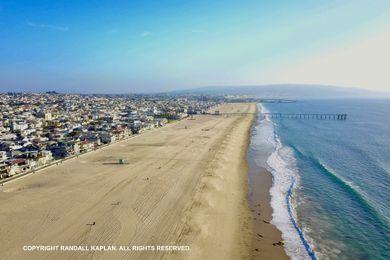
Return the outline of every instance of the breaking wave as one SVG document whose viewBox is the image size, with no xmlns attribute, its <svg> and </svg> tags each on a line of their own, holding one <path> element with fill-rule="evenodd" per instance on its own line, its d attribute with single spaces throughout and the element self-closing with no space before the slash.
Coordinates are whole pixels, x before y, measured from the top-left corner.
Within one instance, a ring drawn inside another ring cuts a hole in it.
<svg viewBox="0 0 390 260">
<path fill-rule="evenodd" d="M 271 127 L 273 135 L 268 139 L 273 145 L 275 149 L 274 150 L 267 160 L 268 169 L 272 174 L 272 186 L 270 190 L 271 198 L 271 206 L 273 209 L 273 215 L 272 222 L 282 233 L 282 237 L 284 241 L 286 253 L 293 259 L 317 259 L 303 232 L 297 223 L 295 210 L 296 206 L 296 200 L 294 200 L 294 190 L 299 184 L 300 179 L 296 165 L 296 160 L 294 156 L 294 151 L 289 147 L 283 145 L 273 129 L 274 127 L 271 121 L 267 117 L 265 120 L 270 122 L 269 127 Z M 267 111 L 262 105 L 262 111 L 266 112 Z"/>
</svg>

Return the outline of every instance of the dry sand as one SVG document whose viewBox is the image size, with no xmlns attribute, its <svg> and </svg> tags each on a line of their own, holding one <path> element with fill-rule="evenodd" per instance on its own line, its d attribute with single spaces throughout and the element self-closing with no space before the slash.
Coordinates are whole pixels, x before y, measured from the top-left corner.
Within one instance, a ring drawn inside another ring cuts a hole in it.
<svg viewBox="0 0 390 260">
<path fill-rule="evenodd" d="M 192 120 L 186 119 L 171 125 L 104 148 L 43 170 L 36 174 L 7 183 L 0 187 L 0 259 L 88 259 L 92 258 L 111 259 L 172 259 L 250 259 L 252 255 L 252 240 L 253 218 L 249 210 L 247 199 L 247 174 L 246 153 L 249 130 L 254 116 L 213 116 L 201 115 Z M 113 245 L 117 246 L 186 245 L 190 246 L 190 251 L 182 252 L 142 251 L 67 251 L 34 252 L 23 251 L 22 247 L 27 245 Z M 220 112 L 255 111 L 255 104 L 226 104 L 219 108 Z M 121 157 L 128 163 L 121 165 L 115 163 Z"/>
</svg>

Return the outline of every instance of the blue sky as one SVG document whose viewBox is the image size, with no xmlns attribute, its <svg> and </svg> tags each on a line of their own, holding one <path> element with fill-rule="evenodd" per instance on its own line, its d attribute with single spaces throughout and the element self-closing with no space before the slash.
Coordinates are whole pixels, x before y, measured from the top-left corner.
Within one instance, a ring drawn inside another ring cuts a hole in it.
<svg viewBox="0 0 390 260">
<path fill-rule="evenodd" d="M 307 83 L 345 85 L 384 90 L 388 87 L 387 75 L 377 75 L 372 63 L 356 69 L 354 58 L 364 52 L 366 56 L 382 58 L 387 46 L 374 56 L 369 52 L 389 37 L 390 1 L 201 1 L 71 1 L 34 1 L 0 0 L 0 91 L 33 91 L 56 90 L 60 91 L 105 93 L 112 92 L 122 93 L 162 91 L 214 85 L 246 85 L 276 83 Z M 372 60 L 377 66 L 386 66 L 384 57 L 382 61 Z M 368 76 L 359 78 L 362 70 L 368 70 Z M 358 53 L 346 54 L 345 50 L 354 50 Z M 330 73 L 337 63 L 341 67 Z"/>
</svg>

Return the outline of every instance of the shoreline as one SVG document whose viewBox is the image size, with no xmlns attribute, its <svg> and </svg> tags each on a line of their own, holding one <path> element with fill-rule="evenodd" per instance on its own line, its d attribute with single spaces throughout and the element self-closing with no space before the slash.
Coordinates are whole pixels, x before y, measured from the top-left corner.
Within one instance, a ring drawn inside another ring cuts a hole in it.
<svg viewBox="0 0 390 260">
<path fill-rule="evenodd" d="M 0 250 L 7 252 L 6 258 L 28 257 L 45 259 L 54 257 L 58 259 L 81 258 L 144 258 L 231 259 L 247 259 L 264 258 L 265 252 L 254 251 L 253 236 L 258 226 L 251 211 L 249 192 L 250 165 L 247 159 L 250 144 L 251 130 L 256 118 L 255 114 L 225 116 L 198 115 L 194 120 L 186 119 L 171 125 L 141 134 L 92 152 L 67 160 L 55 167 L 48 167 L 35 174 L 7 183 L 0 191 L 0 222 L 5 223 L 2 227 L 7 236 L 0 240 Z M 118 245 L 190 245 L 191 251 L 170 253 L 153 251 L 79 252 L 21 252 L 22 246 L 27 244 L 44 245 L 71 245 L 75 243 L 82 245 L 99 245 L 103 246 Z M 229 112 L 256 112 L 256 103 L 223 104 L 218 110 Z M 270 246 L 268 255 L 273 259 L 281 259 L 280 247 Z M 129 164 L 112 166 L 104 162 L 123 157 Z M 268 228 L 260 226 L 264 237 L 268 237 Z M 259 241 L 266 249 L 268 245 L 266 239 Z M 28 211 L 29 219 L 24 217 Z M 260 189 L 267 193 L 269 189 Z"/>
<path fill-rule="evenodd" d="M 252 218 L 253 225 L 252 242 L 252 259 L 289 259 L 285 250 L 281 232 L 272 222 L 273 209 L 271 205 L 271 197 L 270 190 L 273 184 L 273 178 L 272 173 L 265 168 L 265 166 L 261 166 L 256 163 L 256 159 L 259 159 L 258 156 L 264 156 L 264 154 L 260 155 L 251 150 L 252 141 L 251 138 L 254 138 L 253 132 L 259 119 L 256 116 L 250 129 L 249 137 L 250 142 L 248 143 L 247 156 L 246 158 L 248 166 L 248 193 L 247 197 Z M 266 158 L 262 158 L 262 160 L 266 160 Z M 262 149 L 266 149 L 264 146 Z M 259 112 L 257 108 L 257 113 Z"/>
<path fill-rule="evenodd" d="M 269 191 L 272 185 L 272 174 L 264 168 L 257 168 L 249 173 L 253 175 L 250 178 L 251 183 L 249 189 L 248 200 L 250 205 L 253 222 L 252 246 L 254 249 L 255 254 L 252 254 L 253 259 L 289 259 L 284 249 L 281 230 L 280 232 L 277 227 L 271 223 L 273 210 L 270 203 L 271 201 L 271 197 Z"/>
</svg>

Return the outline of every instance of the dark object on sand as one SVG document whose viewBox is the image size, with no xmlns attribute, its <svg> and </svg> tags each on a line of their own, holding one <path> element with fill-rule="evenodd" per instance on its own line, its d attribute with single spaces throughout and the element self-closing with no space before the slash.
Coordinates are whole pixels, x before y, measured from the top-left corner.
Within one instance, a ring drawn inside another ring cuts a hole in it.
<svg viewBox="0 0 390 260">
<path fill-rule="evenodd" d="M 273 243 L 273 246 L 283 246 L 284 244 L 284 242 L 282 241 L 280 241 L 276 243 Z"/>
</svg>

